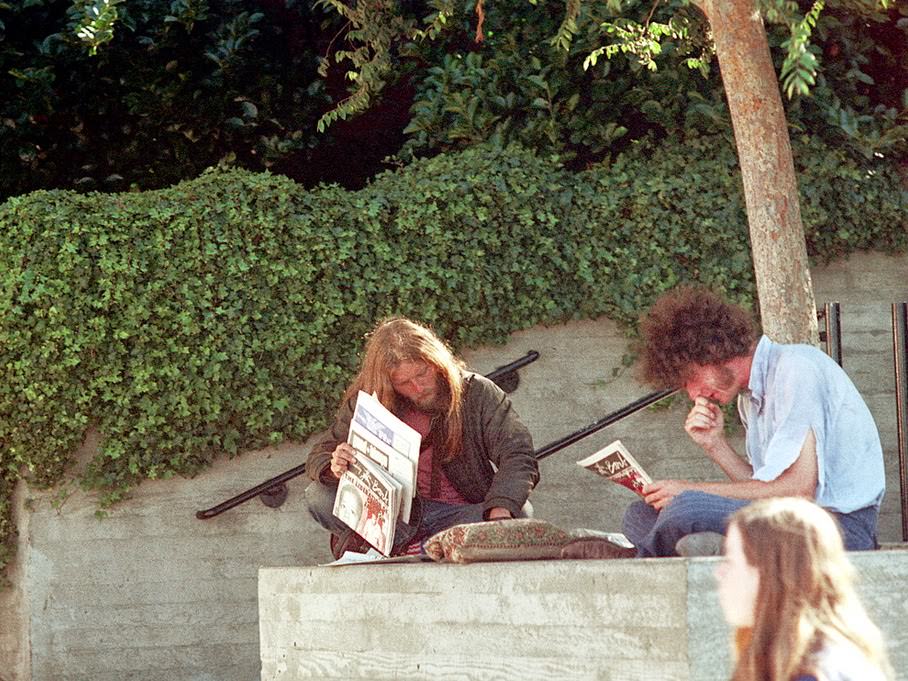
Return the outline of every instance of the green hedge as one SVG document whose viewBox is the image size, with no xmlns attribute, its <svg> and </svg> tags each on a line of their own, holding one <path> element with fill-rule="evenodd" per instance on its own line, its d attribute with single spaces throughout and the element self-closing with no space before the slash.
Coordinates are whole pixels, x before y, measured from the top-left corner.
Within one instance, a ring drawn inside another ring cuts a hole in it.
<svg viewBox="0 0 908 681">
<path fill-rule="evenodd" d="M 167 190 L 113 195 L 42 191 L 7 201 L 0 209 L 0 459 L 4 501 L 15 477 L 26 473 L 38 485 L 59 482 L 90 424 L 102 434 L 101 449 L 80 478 L 86 487 L 105 491 L 102 503 L 113 502 L 140 479 L 195 474 L 217 455 L 307 436 L 324 425 L 357 364 L 363 336 L 381 316 L 399 312 L 431 323 L 457 346 L 504 341 L 509 333 L 535 324 L 606 314 L 630 324 L 659 292 L 682 281 L 701 281 L 746 302 L 754 293 L 735 152 L 726 140 L 693 138 L 656 146 L 640 142 L 610 164 L 576 174 L 520 149 L 479 148 L 420 161 L 399 172 L 384 174 L 358 193 L 324 186 L 308 191 L 284 178 L 235 170 L 213 170 Z M 820 258 L 838 256 L 857 247 L 905 247 L 905 199 L 894 172 L 881 163 L 870 169 L 814 143 L 797 145 L 810 243 Z M 0 533 L 12 538 L 8 507 L 0 505 Z"/>
</svg>

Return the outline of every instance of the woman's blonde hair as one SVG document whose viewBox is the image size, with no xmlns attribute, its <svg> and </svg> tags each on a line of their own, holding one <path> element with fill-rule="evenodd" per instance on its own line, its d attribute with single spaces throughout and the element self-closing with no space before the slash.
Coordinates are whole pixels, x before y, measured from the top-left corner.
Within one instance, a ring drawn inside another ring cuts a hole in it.
<svg viewBox="0 0 908 681">
<path fill-rule="evenodd" d="M 775 498 L 756 501 L 733 514 L 728 525 L 739 530 L 746 560 L 759 570 L 759 585 L 752 630 L 738 633 L 739 658 L 731 681 L 788 681 L 800 674 L 811 674 L 820 677 L 811 657 L 826 643 L 851 644 L 889 679 L 891 673 L 880 632 L 867 615 L 854 589 L 854 571 L 845 553 L 841 535 L 835 519 L 822 508 L 804 498 Z"/>
<path fill-rule="evenodd" d="M 463 373 L 463 362 L 455 357 L 448 346 L 426 326 L 402 317 L 393 317 L 380 322 L 368 336 L 361 370 L 345 393 L 345 400 L 354 399 L 359 390 L 376 395 L 383 405 L 396 414 L 400 414 L 404 406 L 403 398 L 398 395 L 392 385 L 390 375 L 402 362 L 425 362 L 438 373 L 446 387 L 441 427 L 432 444 L 443 449 L 441 460 L 447 462 L 459 455 L 463 439 L 462 402 L 464 388 Z"/>
</svg>

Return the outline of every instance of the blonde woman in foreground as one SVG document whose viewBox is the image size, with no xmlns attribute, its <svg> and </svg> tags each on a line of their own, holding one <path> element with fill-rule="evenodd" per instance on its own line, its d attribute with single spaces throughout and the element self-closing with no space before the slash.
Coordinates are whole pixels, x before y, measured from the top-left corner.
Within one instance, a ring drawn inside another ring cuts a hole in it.
<svg viewBox="0 0 908 681">
<path fill-rule="evenodd" d="M 731 681 L 885 681 L 893 678 L 879 629 L 871 622 L 853 587 L 854 571 L 845 554 L 840 533 L 832 516 L 815 504 L 803 498 L 772 498 L 755 502 L 735 512 L 730 520 L 725 541 L 725 556 L 716 570 L 719 598 L 727 622 L 735 629 L 736 664 Z"/>
</svg>

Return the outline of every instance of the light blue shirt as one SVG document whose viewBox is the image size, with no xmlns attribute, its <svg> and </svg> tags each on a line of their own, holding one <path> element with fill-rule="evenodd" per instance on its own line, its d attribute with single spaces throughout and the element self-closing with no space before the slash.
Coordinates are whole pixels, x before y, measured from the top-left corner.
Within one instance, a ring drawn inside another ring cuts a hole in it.
<svg viewBox="0 0 908 681">
<path fill-rule="evenodd" d="M 797 458 L 810 428 L 815 433 L 818 467 L 818 482 L 815 498 L 818 504 L 830 510 L 847 513 L 880 503 L 884 494 L 885 480 L 882 450 L 878 432 L 871 413 L 855 387 L 841 367 L 821 350 L 809 345 L 776 344 L 763 335 L 758 344 L 752 362 L 748 393 L 740 395 L 738 401 L 739 413 L 747 429 L 746 450 L 756 480 L 769 481 L 777 479 Z"/>
</svg>

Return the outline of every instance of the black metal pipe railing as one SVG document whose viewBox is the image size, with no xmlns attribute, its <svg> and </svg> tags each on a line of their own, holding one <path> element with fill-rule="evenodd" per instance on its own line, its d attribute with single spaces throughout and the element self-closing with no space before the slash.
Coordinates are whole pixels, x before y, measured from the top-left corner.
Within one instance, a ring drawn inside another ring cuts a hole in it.
<svg viewBox="0 0 908 681">
<path fill-rule="evenodd" d="M 532 350 L 527 352 L 524 356 L 505 365 L 503 365 L 486 374 L 485 377 L 497 383 L 503 378 L 515 372 L 519 369 L 537 360 L 540 354 L 536 351 Z"/>
<path fill-rule="evenodd" d="M 537 449 L 534 455 L 537 460 L 545 458 L 649 406 L 678 392 L 677 390 L 664 390 L 651 393 L 570 434 Z M 200 519 L 210 519 L 259 495 L 267 505 L 279 506 L 286 497 L 286 482 L 305 473 L 305 463 L 268 480 L 236 496 L 208 509 L 197 511 L 195 516 Z M 825 303 L 823 309 L 817 312 L 818 318 L 825 322 L 821 337 L 826 345 L 826 351 L 839 365 L 843 364 L 841 338 L 840 306 L 838 302 Z M 524 356 L 494 370 L 485 376 L 494 381 L 507 392 L 515 390 L 520 380 L 515 371 L 539 358 L 539 352 L 530 351 Z M 902 470 L 903 507 L 905 491 L 908 486 L 905 482 L 905 464 L 903 454 L 900 448 L 900 465 Z M 903 525 L 903 534 L 908 531 Z"/>
<path fill-rule="evenodd" d="M 269 493 L 278 498 L 285 496 L 280 487 L 286 482 L 305 473 L 306 467 L 304 463 L 245 491 L 209 509 L 197 511 L 195 515 L 199 519 L 209 519 L 218 515 L 260 495 Z"/>
<path fill-rule="evenodd" d="M 823 320 L 825 324 L 825 331 L 823 340 L 825 340 L 827 354 L 831 357 L 842 367 L 843 363 L 841 324 L 841 311 L 839 302 L 825 303 L 822 314 L 819 315 Z"/>
<path fill-rule="evenodd" d="M 196 518 L 204 520 L 212 518 L 252 499 L 261 496 L 264 503 L 270 506 L 279 506 L 285 499 L 287 494 L 286 482 L 305 473 L 306 469 L 305 464 L 301 464 L 214 506 L 210 508 L 196 511 Z M 507 392 L 512 392 L 517 387 L 516 371 L 538 359 L 540 353 L 530 350 L 522 357 L 507 364 L 498 367 L 485 376 L 499 385 Z"/>
<path fill-rule="evenodd" d="M 892 309 L 893 349 L 897 422 L 897 441 L 899 469 L 902 533 L 902 541 L 908 541 L 908 303 L 893 303 Z"/>
<path fill-rule="evenodd" d="M 665 398 L 678 392 L 678 390 L 665 390 L 651 393 L 607 415 L 587 426 L 536 450 L 535 455 L 537 460 L 545 458 L 576 442 L 641 410 Z"/>
</svg>

